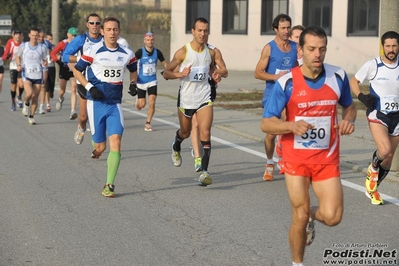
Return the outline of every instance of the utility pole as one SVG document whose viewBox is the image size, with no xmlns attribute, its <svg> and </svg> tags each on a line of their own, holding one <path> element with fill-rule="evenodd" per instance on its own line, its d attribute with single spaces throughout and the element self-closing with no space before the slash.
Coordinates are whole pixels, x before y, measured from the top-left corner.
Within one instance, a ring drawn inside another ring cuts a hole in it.
<svg viewBox="0 0 399 266">
<path fill-rule="evenodd" d="M 399 1 L 395 0 L 385 0 L 380 2 L 380 38 L 385 32 L 390 31 L 398 31 L 399 27 L 399 18 L 397 12 L 399 9 Z M 392 172 L 393 171 L 399 171 L 399 153 L 397 148 L 397 151 L 394 156 L 393 159 L 391 167 Z"/>
<path fill-rule="evenodd" d="M 52 0 L 52 7 L 51 26 L 51 31 L 53 35 L 53 43 L 57 44 L 59 41 L 59 4 L 59 0 Z"/>
</svg>

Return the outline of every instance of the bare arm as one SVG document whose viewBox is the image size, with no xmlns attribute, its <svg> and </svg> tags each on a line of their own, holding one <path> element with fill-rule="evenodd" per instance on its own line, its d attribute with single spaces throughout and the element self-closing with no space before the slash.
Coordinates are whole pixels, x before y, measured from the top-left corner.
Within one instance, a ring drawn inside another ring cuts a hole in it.
<svg viewBox="0 0 399 266">
<path fill-rule="evenodd" d="M 221 51 L 219 49 L 215 48 L 215 62 L 217 67 L 215 71 L 217 73 L 222 77 L 225 78 L 228 76 L 228 71 L 226 67 L 225 61 L 223 59 Z"/>
<path fill-rule="evenodd" d="M 187 76 L 190 72 L 191 66 L 184 68 L 182 72 L 177 71 L 173 71 L 183 62 L 186 54 L 186 50 L 185 46 L 184 46 L 177 51 L 174 56 L 170 63 L 168 64 L 167 65 L 163 74 L 164 78 L 167 79 L 176 79 L 181 78 Z"/>
<path fill-rule="evenodd" d="M 360 87 L 359 85 L 360 81 L 355 78 L 357 77 L 352 77 L 352 79 L 350 81 L 350 87 L 353 94 L 357 97 L 360 94 L 361 90 L 360 92 Z"/>
<path fill-rule="evenodd" d="M 71 54 L 69 58 L 70 62 L 71 63 L 77 63 L 77 56 L 72 55 Z"/>
<path fill-rule="evenodd" d="M 282 71 L 277 74 L 264 72 L 267 67 L 270 59 L 271 49 L 269 44 L 266 44 L 262 50 L 260 58 L 257 64 L 255 69 L 254 76 L 257 79 L 268 81 L 275 81 L 280 77 L 287 73 L 289 71 Z"/>
<path fill-rule="evenodd" d="M 353 101 L 348 107 L 343 107 L 342 114 L 342 120 L 334 127 L 339 129 L 339 134 L 342 135 L 348 135 L 354 132 L 354 123 L 356 119 L 357 113 L 356 107 Z"/>
<path fill-rule="evenodd" d="M 167 66 L 167 63 L 165 59 L 163 62 L 160 62 L 163 64 L 164 68 L 165 70 Z"/>
<path fill-rule="evenodd" d="M 80 71 L 76 70 L 74 64 L 68 64 L 72 70 L 73 72 L 74 77 L 81 83 L 81 85 L 85 87 L 88 83 L 88 82 L 85 77 Z"/>
<path fill-rule="evenodd" d="M 302 136 L 304 134 L 310 129 L 314 128 L 314 126 L 302 120 L 301 120 L 294 122 L 284 121 L 276 117 L 271 117 L 269 118 L 263 118 L 261 121 L 261 130 L 266 133 L 268 133 L 276 135 L 280 135 L 284 134 L 293 133 L 296 135 Z"/>
<path fill-rule="evenodd" d="M 137 71 L 133 71 L 135 72 L 130 72 L 130 83 L 136 83 L 137 81 Z"/>
</svg>

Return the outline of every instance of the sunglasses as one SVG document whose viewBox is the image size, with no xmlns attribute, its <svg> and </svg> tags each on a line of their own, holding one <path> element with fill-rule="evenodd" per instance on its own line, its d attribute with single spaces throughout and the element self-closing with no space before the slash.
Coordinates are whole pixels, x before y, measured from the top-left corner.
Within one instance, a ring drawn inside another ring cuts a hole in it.
<svg viewBox="0 0 399 266">
<path fill-rule="evenodd" d="M 95 25 L 93 24 L 98 25 L 100 25 L 102 23 L 99 21 L 94 22 L 96 21 L 89 21 L 87 22 L 91 25 Z"/>
</svg>

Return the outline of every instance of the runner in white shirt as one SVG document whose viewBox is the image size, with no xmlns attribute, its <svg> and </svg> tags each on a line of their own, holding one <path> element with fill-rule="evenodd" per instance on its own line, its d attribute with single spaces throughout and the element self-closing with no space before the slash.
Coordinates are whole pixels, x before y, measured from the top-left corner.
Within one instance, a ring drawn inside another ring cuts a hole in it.
<svg viewBox="0 0 399 266">
<path fill-rule="evenodd" d="M 378 149 L 373 154 L 371 163 L 368 168 L 368 171 L 365 183 L 366 191 L 366 196 L 371 199 L 372 205 L 382 205 L 383 201 L 377 189 L 390 170 L 392 160 L 399 142 L 399 62 L 398 58 L 399 48 L 399 34 L 394 31 L 388 31 L 381 36 L 381 42 L 384 54 L 365 63 L 350 81 L 351 90 L 357 97 L 367 108 L 366 114 L 369 124 L 369 128 Z M 359 84 L 368 79 L 370 86 L 370 93 L 366 95 L 360 92 Z"/>
<path fill-rule="evenodd" d="M 24 116 L 29 116 L 28 121 L 30 125 L 36 124 L 34 117 L 35 112 L 37 108 L 38 98 L 42 84 L 44 84 L 44 76 L 43 72 L 47 70 L 47 52 L 45 47 L 38 43 L 39 29 L 33 26 L 30 30 L 29 35 L 30 41 L 21 44 L 20 48 L 17 53 L 16 60 L 18 72 L 22 70 L 22 77 L 26 93 L 25 94 L 25 100 L 22 112 Z M 29 105 L 30 107 L 30 113 L 29 110 Z"/>
</svg>

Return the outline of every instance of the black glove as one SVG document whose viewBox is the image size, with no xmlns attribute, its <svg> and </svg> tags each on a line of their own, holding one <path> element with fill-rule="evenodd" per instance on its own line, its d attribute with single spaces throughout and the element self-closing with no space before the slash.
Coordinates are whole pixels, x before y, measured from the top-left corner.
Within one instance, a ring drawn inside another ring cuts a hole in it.
<svg viewBox="0 0 399 266">
<path fill-rule="evenodd" d="M 10 52 L 8 55 L 7 53 L 6 59 L 9 60 L 11 56 Z"/>
<path fill-rule="evenodd" d="M 164 72 L 165 71 L 161 71 L 160 73 L 164 78 L 165 80 L 169 80 L 163 76 Z"/>
<path fill-rule="evenodd" d="M 366 107 L 371 108 L 373 107 L 375 103 L 376 97 L 370 94 L 364 95 L 363 93 L 359 93 L 358 98 L 358 100 L 362 102 Z"/>
<path fill-rule="evenodd" d="M 65 67 L 64 63 L 60 60 L 57 60 L 56 63 L 61 67 Z"/>
<path fill-rule="evenodd" d="M 129 91 L 128 92 L 132 97 L 136 96 L 138 92 L 137 91 L 137 87 L 136 83 L 131 83 L 129 87 Z"/>
<path fill-rule="evenodd" d="M 102 95 L 101 91 L 97 89 L 97 88 L 93 86 L 94 87 L 91 87 L 89 91 L 92 98 L 96 100 L 102 99 L 103 98 Z"/>
</svg>

